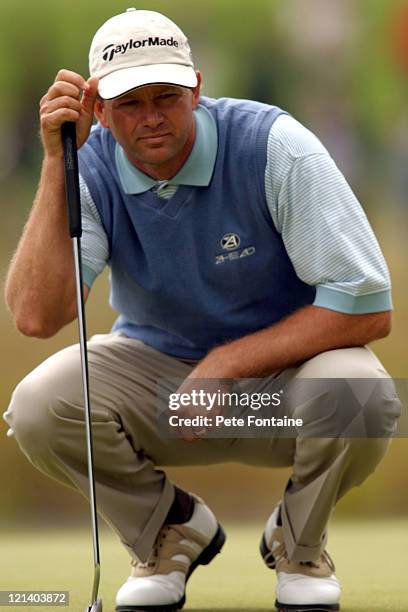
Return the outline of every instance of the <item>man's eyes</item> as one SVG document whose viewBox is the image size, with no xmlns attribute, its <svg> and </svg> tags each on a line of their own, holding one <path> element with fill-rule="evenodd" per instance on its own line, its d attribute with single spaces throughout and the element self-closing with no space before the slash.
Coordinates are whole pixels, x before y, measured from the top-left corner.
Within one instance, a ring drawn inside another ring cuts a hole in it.
<svg viewBox="0 0 408 612">
<path fill-rule="evenodd" d="M 171 100 L 176 98 L 178 94 L 169 92 L 168 93 L 158 94 L 160 95 L 156 96 L 155 100 L 160 101 Z M 140 104 L 140 100 L 128 100 L 120 103 L 120 107 L 125 108 L 135 107 L 136 106 Z"/>
<path fill-rule="evenodd" d="M 171 92 L 167 93 L 159 94 L 158 99 L 169 99 L 176 96 L 178 94 L 174 93 L 170 93 Z"/>
</svg>

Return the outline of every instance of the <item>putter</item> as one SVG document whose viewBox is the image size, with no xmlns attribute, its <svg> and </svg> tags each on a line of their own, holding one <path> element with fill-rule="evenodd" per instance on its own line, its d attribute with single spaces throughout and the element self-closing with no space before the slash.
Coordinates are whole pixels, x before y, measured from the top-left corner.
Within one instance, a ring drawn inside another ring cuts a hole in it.
<svg viewBox="0 0 408 612">
<path fill-rule="evenodd" d="M 65 122 L 61 128 L 61 132 L 64 154 L 65 186 L 69 220 L 69 229 L 73 244 L 78 318 L 83 387 L 85 411 L 87 456 L 89 487 L 89 495 L 92 524 L 92 532 L 94 563 L 94 573 L 91 603 L 84 612 L 102 612 L 102 600 L 98 598 L 100 574 L 99 540 L 96 504 L 95 482 L 93 464 L 92 433 L 89 388 L 89 375 L 86 336 L 86 327 L 81 260 L 81 238 L 82 232 L 79 179 L 76 137 L 76 125 L 72 122 Z"/>
</svg>

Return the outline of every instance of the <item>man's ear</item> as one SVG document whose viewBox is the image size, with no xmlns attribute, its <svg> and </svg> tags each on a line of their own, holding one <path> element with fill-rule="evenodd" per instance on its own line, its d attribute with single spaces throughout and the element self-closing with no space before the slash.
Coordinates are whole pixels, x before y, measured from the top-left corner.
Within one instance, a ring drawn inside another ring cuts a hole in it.
<svg viewBox="0 0 408 612">
<path fill-rule="evenodd" d="M 193 108 L 194 110 L 197 106 L 199 102 L 200 96 L 200 92 L 202 80 L 202 78 L 201 74 L 199 70 L 196 71 L 197 79 L 197 83 L 196 87 L 192 90 L 193 94 Z"/>
<path fill-rule="evenodd" d="M 108 128 L 109 128 L 109 123 L 108 125 L 106 114 L 104 101 L 102 98 L 98 97 L 95 102 L 94 111 L 95 115 L 100 123 L 101 123 L 103 127 Z"/>
</svg>

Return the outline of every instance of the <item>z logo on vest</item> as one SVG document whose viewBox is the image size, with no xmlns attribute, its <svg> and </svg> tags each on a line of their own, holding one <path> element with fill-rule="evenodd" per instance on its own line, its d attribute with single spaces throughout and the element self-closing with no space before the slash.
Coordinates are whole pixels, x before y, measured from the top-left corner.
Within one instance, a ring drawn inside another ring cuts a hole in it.
<svg viewBox="0 0 408 612">
<path fill-rule="evenodd" d="M 222 238 L 220 242 L 221 247 L 225 250 L 230 252 L 226 254 L 220 254 L 215 257 L 215 264 L 222 264 L 226 262 L 241 259 L 250 256 L 254 254 L 256 250 L 254 246 L 247 247 L 241 250 L 237 250 L 240 245 L 241 241 L 240 237 L 236 234 L 232 233 L 226 233 Z"/>
</svg>

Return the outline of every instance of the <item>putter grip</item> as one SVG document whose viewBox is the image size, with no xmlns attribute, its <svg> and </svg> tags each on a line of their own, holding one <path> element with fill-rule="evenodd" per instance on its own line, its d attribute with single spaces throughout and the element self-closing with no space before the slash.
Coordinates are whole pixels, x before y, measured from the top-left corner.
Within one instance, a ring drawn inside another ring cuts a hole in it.
<svg viewBox="0 0 408 612">
<path fill-rule="evenodd" d="M 81 212 L 80 196 L 78 163 L 76 139 L 76 124 L 73 122 L 65 122 L 61 127 L 61 132 L 64 155 L 65 187 L 66 193 L 66 199 L 68 208 L 69 228 L 71 238 L 77 237 L 81 237 L 82 233 Z"/>
</svg>

